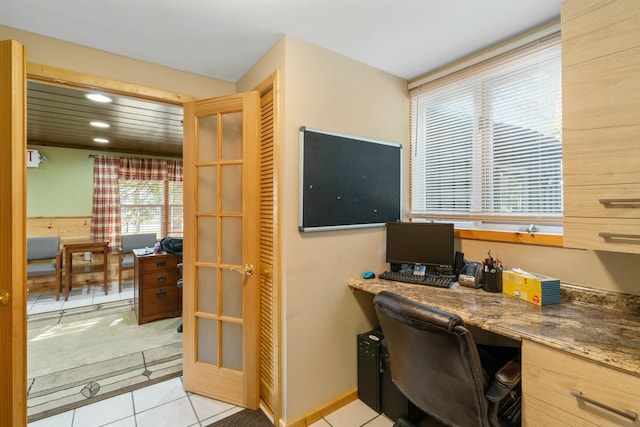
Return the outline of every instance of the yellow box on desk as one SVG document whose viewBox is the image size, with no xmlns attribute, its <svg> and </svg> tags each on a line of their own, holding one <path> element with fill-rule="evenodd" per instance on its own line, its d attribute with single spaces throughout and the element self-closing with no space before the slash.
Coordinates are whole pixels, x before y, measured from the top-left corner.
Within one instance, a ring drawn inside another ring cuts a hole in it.
<svg viewBox="0 0 640 427">
<path fill-rule="evenodd" d="M 502 288 L 503 292 L 534 304 L 541 305 L 560 304 L 560 280 L 541 275 L 533 274 L 529 273 L 525 274 L 516 272 L 511 270 L 505 270 L 502 274 Z"/>
</svg>

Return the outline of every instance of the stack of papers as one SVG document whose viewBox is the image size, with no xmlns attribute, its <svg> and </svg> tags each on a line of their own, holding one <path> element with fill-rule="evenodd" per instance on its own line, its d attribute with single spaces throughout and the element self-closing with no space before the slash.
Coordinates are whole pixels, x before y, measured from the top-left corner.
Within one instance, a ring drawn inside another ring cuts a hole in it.
<svg viewBox="0 0 640 427">
<path fill-rule="evenodd" d="M 146 248 L 137 249 L 133 249 L 132 252 L 137 256 L 141 256 L 146 255 L 153 254 L 154 249 L 153 248 L 145 247 Z"/>
</svg>

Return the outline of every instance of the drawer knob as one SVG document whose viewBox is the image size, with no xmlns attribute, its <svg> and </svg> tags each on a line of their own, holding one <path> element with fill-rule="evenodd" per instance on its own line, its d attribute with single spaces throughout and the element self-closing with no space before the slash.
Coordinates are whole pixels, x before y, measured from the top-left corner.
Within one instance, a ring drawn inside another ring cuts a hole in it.
<svg viewBox="0 0 640 427">
<path fill-rule="evenodd" d="M 157 297 L 165 297 L 166 295 L 166 291 L 163 289 L 161 289 L 157 291 L 156 294 Z"/>
<path fill-rule="evenodd" d="M 582 392 L 578 390 L 571 390 L 571 394 L 579 400 L 593 405 L 628 419 L 632 421 L 637 421 L 638 417 L 637 413 L 627 409 L 621 410 L 617 409 L 605 404 L 584 396 Z"/>
<path fill-rule="evenodd" d="M 165 267 L 166 265 L 166 261 L 157 261 L 156 264 L 157 267 Z"/>
<path fill-rule="evenodd" d="M 157 276 L 157 282 L 163 282 L 167 280 L 167 276 L 165 275 L 161 275 L 163 276 Z"/>
</svg>

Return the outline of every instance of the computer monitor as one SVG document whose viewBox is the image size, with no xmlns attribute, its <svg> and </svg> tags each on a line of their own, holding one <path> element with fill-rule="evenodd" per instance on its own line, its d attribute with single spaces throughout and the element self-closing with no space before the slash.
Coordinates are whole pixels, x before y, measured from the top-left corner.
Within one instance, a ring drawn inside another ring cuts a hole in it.
<svg viewBox="0 0 640 427">
<path fill-rule="evenodd" d="M 388 222 L 386 226 L 386 261 L 391 264 L 417 264 L 448 269 L 452 268 L 454 257 L 454 226 L 450 223 L 402 222 Z"/>
</svg>

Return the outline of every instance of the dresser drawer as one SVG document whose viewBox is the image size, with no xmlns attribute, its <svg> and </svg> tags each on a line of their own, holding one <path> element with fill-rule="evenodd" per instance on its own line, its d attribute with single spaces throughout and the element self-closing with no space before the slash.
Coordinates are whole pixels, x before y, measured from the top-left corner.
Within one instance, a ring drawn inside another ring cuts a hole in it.
<svg viewBox="0 0 640 427">
<path fill-rule="evenodd" d="M 142 273 L 153 271 L 166 270 L 177 270 L 177 257 L 173 256 L 160 255 L 156 255 L 145 258 L 140 258 L 140 269 Z"/>
<path fill-rule="evenodd" d="M 634 422 L 627 418 L 577 397 L 573 393 L 619 411 L 640 414 L 640 377 L 625 373 L 552 348 L 525 340 L 522 349 L 523 426 L 635 426 L 640 425 L 639 421 Z"/>
<path fill-rule="evenodd" d="M 179 289 L 175 286 L 168 286 L 143 290 L 144 306 L 142 310 L 142 317 L 145 318 L 158 315 L 166 315 L 168 318 L 170 314 L 176 316 L 180 316 Z"/>
<path fill-rule="evenodd" d="M 175 286 L 177 282 L 178 274 L 177 269 L 172 270 L 154 271 L 141 274 L 142 284 L 142 288 L 144 289 L 152 287 L 165 286 Z"/>
</svg>

